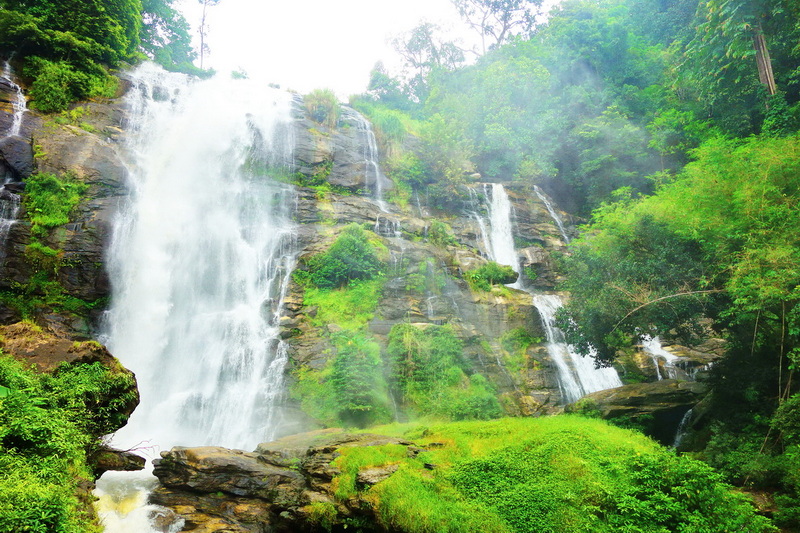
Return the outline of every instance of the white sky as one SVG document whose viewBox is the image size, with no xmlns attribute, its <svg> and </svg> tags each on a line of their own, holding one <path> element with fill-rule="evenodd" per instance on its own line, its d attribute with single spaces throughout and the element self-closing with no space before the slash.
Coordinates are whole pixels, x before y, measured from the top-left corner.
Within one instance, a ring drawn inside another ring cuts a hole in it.
<svg viewBox="0 0 800 533">
<path fill-rule="evenodd" d="M 399 67 L 399 61 L 389 42 L 394 36 L 410 30 L 423 20 L 436 23 L 457 35 L 470 36 L 449 0 L 284 0 L 280 2 L 261 0 L 221 0 L 219 4 L 208 9 L 209 34 L 207 40 L 212 52 L 205 60 L 204 67 L 213 67 L 221 74 L 242 68 L 253 78 L 262 78 L 286 88 L 305 93 L 317 88 L 331 88 L 342 98 L 365 91 L 369 78 L 369 72 L 377 61 L 381 60 L 394 71 Z M 178 0 L 175 6 L 182 10 L 195 31 L 200 21 L 201 6 L 198 0 Z"/>
</svg>

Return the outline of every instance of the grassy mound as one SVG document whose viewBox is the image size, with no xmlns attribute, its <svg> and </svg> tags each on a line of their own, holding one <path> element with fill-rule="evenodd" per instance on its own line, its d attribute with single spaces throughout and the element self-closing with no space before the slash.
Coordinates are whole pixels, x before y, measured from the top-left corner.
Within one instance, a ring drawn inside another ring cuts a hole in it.
<svg viewBox="0 0 800 533">
<path fill-rule="evenodd" d="M 405 425 L 370 428 L 370 432 L 406 437 L 425 449 L 413 458 L 404 445 L 344 449 L 336 462 L 342 473 L 334 479 L 337 500 L 344 502 L 357 498 L 374 509 L 382 525 L 392 530 L 424 533 L 441 532 L 639 532 L 656 533 L 679 532 L 706 533 L 732 531 L 751 532 L 775 531 L 766 518 L 757 515 L 744 496 L 734 493 L 711 468 L 699 462 L 678 456 L 638 433 L 608 425 L 601 421 L 575 416 L 561 416 L 536 419 L 504 419 L 491 421 L 450 423 L 426 427 Z M 362 469 L 397 464 L 397 472 L 371 487 L 358 486 L 357 475 Z"/>
</svg>

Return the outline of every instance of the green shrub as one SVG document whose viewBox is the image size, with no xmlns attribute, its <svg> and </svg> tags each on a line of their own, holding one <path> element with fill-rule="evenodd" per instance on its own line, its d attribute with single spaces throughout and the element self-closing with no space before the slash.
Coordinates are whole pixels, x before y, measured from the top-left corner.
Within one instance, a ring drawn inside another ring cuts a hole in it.
<svg viewBox="0 0 800 533">
<path fill-rule="evenodd" d="M 401 322 L 390 330 L 387 351 L 391 373 L 391 384 L 400 394 L 403 403 L 407 408 L 420 415 L 432 415 L 452 420 L 496 418 L 502 414 L 495 390 L 483 376 L 477 373 L 467 376 L 469 369 L 462 356 L 463 345 L 450 326 L 427 325 L 423 327 Z"/>
<path fill-rule="evenodd" d="M 317 89 L 304 96 L 304 104 L 311 118 L 319 124 L 324 125 L 330 128 L 335 128 L 338 122 L 340 111 L 339 103 L 338 99 L 333 91 L 329 89 Z"/>
<path fill-rule="evenodd" d="M 427 236 L 430 242 L 438 246 L 443 247 L 458 244 L 452 232 L 452 228 L 447 224 L 439 220 L 433 220 L 428 229 Z"/>
<path fill-rule="evenodd" d="M 69 223 L 70 214 L 80 201 L 88 186 L 70 173 L 60 177 L 50 173 L 36 173 L 26 179 L 24 202 L 28 216 L 32 225 L 32 232 L 37 236 L 45 235 L 45 230 Z"/>
<path fill-rule="evenodd" d="M 517 280 L 518 275 L 510 266 L 502 265 L 491 261 L 473 270 L 471 270 L 465 273 L 465 279 L 473 290 L 480 291 L 490 291 L 492 285 L 513 283 Z"/>
<path fill-rule="evenodd" d="M 309 278 L 314 285 L 320 288 L 329 289 L 342 287 L 355 280 L 367 280 L 375 278 L 382 273 L 383 265 L 379 258 L 374 246 L 369 242 L 366 232 L 356 224 L 351 224 L 345 228 L 342 233 L 325 253 L 310 258 L 307 263 Z"/>
<path fill-rule="evenodd" d="M 101 435 L 119 428 L 125 422 L 119 408 L 135 399 L 135 384 L 131 376 L 111 371 L 98 363 L 63 365 L 52 375 L 38 375 L 25 369 L 19 362 L 4 354 L 0 354 L 0 385 L 10 392 L 0 398 L 0 495 L 0 532 L 26 531 L 48 533 L 92 533 L 100 531 L 79 497 L 79 485 L 92 479 L 86 456 Z"/>
</svg>

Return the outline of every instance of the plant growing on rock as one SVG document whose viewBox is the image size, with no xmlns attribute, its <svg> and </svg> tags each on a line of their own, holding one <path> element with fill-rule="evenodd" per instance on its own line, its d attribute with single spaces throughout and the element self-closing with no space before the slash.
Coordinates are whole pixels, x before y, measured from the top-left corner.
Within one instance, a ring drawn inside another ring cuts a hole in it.
<svg viewBox="0 0 800 533">
<path fill-rule="evenodd" d="M 466 272 L 464 277 L 472 289 L 478 291 L 490 291 L 492 285 L 513 283 L 517 280 L 518 275 L 510 266 L 502 265 L 491 261 L 475 269 Z"/>
<path fill-rule="evenodd" d="M 306 261 L 308 279 L 316 286 L 323 289 L 330 289 L 342 287 L 353 281 L 373 279 L 381 274 L 383 270 L 383 264 L 380 260 L 374 246 L 370 243 L 366 232 L 358 224 L 352 224 L 347 226 L 341 234 L 326 252 L 312 257 Z"/>
<path fill-rule="evenodd" d="M 304 104 L 311 118 L 316 122 L 329 128 L 335 128 L 338 122 L 340 111 L 338 99 L 333 91 L 329 89 L 317 89 L 304 96 Z"/>
</svg>

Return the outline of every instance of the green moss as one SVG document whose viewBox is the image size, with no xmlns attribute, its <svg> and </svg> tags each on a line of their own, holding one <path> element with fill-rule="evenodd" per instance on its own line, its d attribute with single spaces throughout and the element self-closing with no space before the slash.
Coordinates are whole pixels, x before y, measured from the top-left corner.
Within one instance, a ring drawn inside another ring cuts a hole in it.
<svg viewBox="0 0 800 533">
<path fill-rule="evenodd" d="M 744 496 L 733 493 L 707 465 L 676 455 L 636 432 L 613 427 L 603 422 L 576 416 L 561 416 L 536 419 L 524 418 L 420 426 L 408 424 L 369 429 L 373 432 L 411 439 L 425 451 L 411 458 L 400 445 L 343 449 L 335 464 L 342 472 L 334 478 L 337 499 L 361 498 L 375 508 L 382 527 L 414 533 L 483 531 L 552 533 L 628 531 L 666 533 L 671 531 L 721 533 L 728 531 L 758 533 L 774 531 L 766 518 L 757 515 Z M 355 477 L 360 469 L 397 464 L 399 469 L 387 479 L 369 488 L 356 487 Z"/>
</svg>

